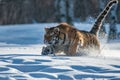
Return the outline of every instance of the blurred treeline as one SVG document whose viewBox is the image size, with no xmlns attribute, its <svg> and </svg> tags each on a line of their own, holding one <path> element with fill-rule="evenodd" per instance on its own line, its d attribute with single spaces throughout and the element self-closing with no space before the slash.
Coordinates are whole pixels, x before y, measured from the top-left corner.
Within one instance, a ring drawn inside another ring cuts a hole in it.
<svg viewBox="0 0 120 80">
<path fill-rule="evenodd" d="M 56 5 L 55 2 L 57 0 L 0 0 L 0 24 L 16 24 L 33 23 L 50 22 L 59 22 L 57 9 L 55 5 Z M 82 22 L 86 21 L 87 18 L 90 17 L 96 18 L 99 14 L 100 13 L 99 8 L 100 8 L 99 5 L 99 0 L 74 0 L 74 10 L 73 8 L 74 14 L 74 21 L 84 21 Z M 117 10 L 117 18 L 119 18 L 120 18 L 120 5 L 118 5 Z M 106 20 L 108 23 L 109 19 L 109 14 Z M 120 22 L 120 19 L 118 19 L 117 23 L 118 22 Z M 110 0 L 106 0 L 107 2 Z"/>
</svg>

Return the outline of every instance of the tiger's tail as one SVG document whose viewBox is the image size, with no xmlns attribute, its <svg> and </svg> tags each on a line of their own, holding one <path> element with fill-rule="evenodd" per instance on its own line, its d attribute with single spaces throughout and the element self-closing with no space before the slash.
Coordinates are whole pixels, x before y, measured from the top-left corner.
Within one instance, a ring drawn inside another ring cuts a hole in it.
<svg viewBox="0 0 120 80">
<path fill-rule="evenodd" d="M 100 14 L 97 18 L 97 19 L 94 24 L 90 32 L 91 33 L 95 34 L 96 35 L 97 35 L 99 31 L 103 21 L 106 17 L 113 5 L 113 4 L 117 4 L 118 2 L 118 0 L 111 0 L 107 5 L 105 8 Z"/>
</svg>

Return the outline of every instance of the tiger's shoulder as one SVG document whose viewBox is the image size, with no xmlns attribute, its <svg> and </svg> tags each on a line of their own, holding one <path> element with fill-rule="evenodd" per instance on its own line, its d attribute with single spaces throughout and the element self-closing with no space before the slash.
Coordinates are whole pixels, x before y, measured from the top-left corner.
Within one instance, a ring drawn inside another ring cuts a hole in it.
<svg viewBox="0 0 120 80">
<path fill-rule="evenodd" d="M 62 22 L 64 23 L 57 24 L 59 25 L 55 26 L 61 30 L 67 31 L 71 29 L 77 29 L 73 26 L 68 24 L 69 23 Z"/>
</svg>

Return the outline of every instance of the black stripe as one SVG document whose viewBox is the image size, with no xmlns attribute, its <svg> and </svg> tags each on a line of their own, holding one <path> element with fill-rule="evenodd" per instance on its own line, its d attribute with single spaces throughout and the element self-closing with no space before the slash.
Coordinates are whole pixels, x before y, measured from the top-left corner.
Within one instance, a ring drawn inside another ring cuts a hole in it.
<svg viewBox="0 0 120 80">
<path fill-rule="evenodd" d="M 63 45 L 65 43 L 66 35 L 67 34 L 64 34 L 64 38 Z"/>
<path fill-rule="evenodd" d="M 59 30 L 58 35 L 55 36 L 56 39 L 58 39 L 58 40 L 55 40 L 55 44 L 59 43 L 59 39 L 60 32 Z"/>
<path fill-rule="evenodd" d="M 64 44 L 65 43 L 66 35 L 65 33 L 61 32 L 60 33 L 64 35 L 63 43 L 61 44 Z"/>
</svg>

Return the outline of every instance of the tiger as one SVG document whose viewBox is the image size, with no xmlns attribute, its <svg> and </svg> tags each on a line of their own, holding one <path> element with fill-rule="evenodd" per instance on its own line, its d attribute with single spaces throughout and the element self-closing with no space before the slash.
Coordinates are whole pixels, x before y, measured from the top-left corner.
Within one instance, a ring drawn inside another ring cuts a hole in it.
<svg viewBox="0 0 120 80">
<path fill-rule="evenodd" d="M 50 46 L 54 46 L 54 51 L 55 53 L 60 52 L 64 52 L 67 56 L 84 55 L 89 54 L 94 52 L 92 51 L 98 52 L 96 53 L 100 53 L 100 43 L 98 39 L 98 33 L 101 27 L 102 23 L 106 17 L 111 8 L 112 8 L 113 4 L 117 4 L 118 2 L 118 0 L 111 0 L 97 18 L 91 30 L 89 31 L 79 30 L 73 26 L 66 23 L 61 23 L 58 25 L 53 27 L 47 28 L 45 28 L 44 41 L 45 44 L 49 44 Z"/>
<path fill-rule="evenodd" d="M 44 38 L 45 38 L 44 42 L 51 45 L 52 47 L 54 44 L 54 49 L 56 53 L 59 52 L 63 52 L 67 55 L 69 56 L 73 56 L 77 54 L 77 53 L 82 54 L 87 50 L 85 49 L 90 49 L 90 47 L 95 48 L 95 44 L 96 45 L 96 49 L 94 50 L 98 50 L 99 48 L 99 43 L 95 35 L 91 34 L 86 31 L 79 30 L 72 26 L 66 23 L 61 23 L 61 24 L 53 28 L 49 28 L 54 30 L 50 30 L 47 28 L 45 28 L 47 33 L 50 35 L 45 35 Z M 87 40 L 89 39 L 85 37 L 89 37 L 90 40 Z M 79 48 L 81 48 L 77 50 L 79 51 L 76 51 L 78 47 Z M 54 38 L 53 36 L 54 33 Z M 48 40 L 50 41 L 45 41 Z M 90 43 L 92 42 L 93 44 Z M 89 43 L 89 47 L 88 45 Z M 66 32 L 68 33 L 65 33 Z"/>
</svg>

